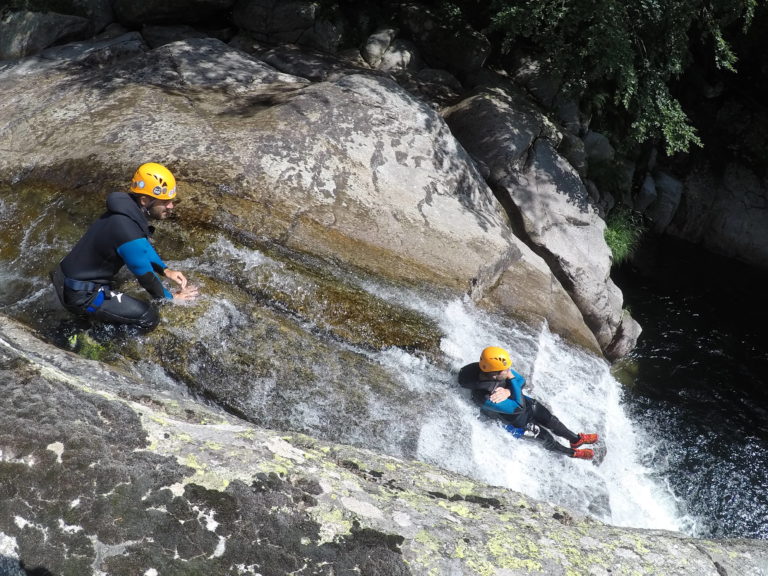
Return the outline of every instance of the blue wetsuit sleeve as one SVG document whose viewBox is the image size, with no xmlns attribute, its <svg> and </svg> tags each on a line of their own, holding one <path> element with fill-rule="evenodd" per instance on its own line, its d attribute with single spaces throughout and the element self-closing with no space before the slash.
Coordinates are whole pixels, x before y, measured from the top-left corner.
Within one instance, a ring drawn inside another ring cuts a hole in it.
<svg viewBox="0 0 768 576">
<path fill-rule="evenodd" d="M 139 282 L 153 298 L 164 298 L 171 299 L 172 295 L 165 287 L 158 274 L 163 272 L 167 267 L 146 237 L 142 237 L 122 244 L 117 248 L 117 252 L 131 272 L 136 276 Z"/>
<path fill-rule="evenodd" d="M 513 370 L 510 370 L 513 376 L 510 380 L 508 378 L 506 382 L 511 392 L 511 398 L 521 406 L 523 402 L 522 397 L 522 389 L 525 385 L 526 382 L 524 377 L 520 374 Z"/>
</svg>

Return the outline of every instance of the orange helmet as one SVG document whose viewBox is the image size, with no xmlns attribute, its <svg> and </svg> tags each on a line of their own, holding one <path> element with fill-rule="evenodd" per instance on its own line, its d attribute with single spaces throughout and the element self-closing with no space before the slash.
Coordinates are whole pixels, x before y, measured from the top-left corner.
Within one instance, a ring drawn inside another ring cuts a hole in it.
<svg viewBox="0 0 768 576">
<path fill-rule="evenodd" d="M 509 354 L 505 349 L 495 346 L 491 346 L 486 348 L 482 351 L 479 363 L 481 371 L 486 372 L 492 372 L 503 371 L 512 368 L 512 362 Z"/>
<path fill-rule="evenodd" d="M 131 192 L 146 195 L 155 199 L 166 200 L 170 200 L 176 197 L 176 181 L 173 175 L 165 166 L 155 163 L 144 163 L 136 171 L 133 177 L 130 187 Z"/>
</svg>

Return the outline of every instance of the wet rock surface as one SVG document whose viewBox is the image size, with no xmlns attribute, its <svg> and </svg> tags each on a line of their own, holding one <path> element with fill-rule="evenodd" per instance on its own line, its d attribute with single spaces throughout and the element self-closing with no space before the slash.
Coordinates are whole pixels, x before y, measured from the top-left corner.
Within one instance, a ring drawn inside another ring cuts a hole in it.
<svg viewBox="0 0 768 576">
<path fill-rule="evenodd" d="M 389 301 L 361 288 L 363 280 L 339 267 L 303 258 L 295 253 L 257 245 L 236 243 L 217 233 L 178 222 L 159 222 L 156 238 L 159 252 L 179 259 L 169 260 L 201 288 L 202 296 L 193 305 L 161 305 L 162 322 L 156 331 L 138 338 L 132 333 L 99 326 L 90 331 L 88 322 L 70 317 L 57 301 L 46 275 L 103 208 L 86 193 L 63 194 L 47 188 L 16 189 L 13 200 L 4 203 L 7 226 L 0 235 L 3 255 L 10 259 L 6 270 L 13 271 L 1 289 L 4 302 L 11 302 L 9 311 L 39 330 L 44 337 L 84 356 L 120 364 L 151 378 L 157 373 L 168 374 L 200 396 L 254 422 L 271 428 L 304 432 L 333 441 L 382 445 L 389 454 L 413 457 L 421 404 L 415 398 L 439 406 L 447 400 L 417 391 L 405 396 L 402 381 L 364 353 L 389 348 L 412 351 L 425 359 L 437 360 L 443 331 L 431 317 L 395 301 Z M 145 298 L 134 277 L 125 270 L 114 283 L 115 289 Z M 387 424 L 391 420 L 402 420 L 400 427 Z"/>
<path fill-rule="evenodd" d="M 622 313 L 622 294 L 610 279 L 611 255 L 604 239 L 605 226 L 576 170 L 555 151 L 563 136 L 540 111 L 530 105 L 520 90 L 508 85 L 478 87 L 472 95 L 444 111 L 444 116 L 459 140 L 488 172 L 486 178 L 508 212 L 517 236 L 525 240 L 547 263 L 553 274 L 568 291 L 603 350 L 611 360 L 617 357 L 613 352 L 630 350 L 634 347 L 639 330 L 619 329 L 623 322 L 637 326 L 628 313 Z"/>
<path fill-rule="evenodd" d="M 113 52 L 124 43 L 118 37 L 112 45 L 78 49 L 79 59 L 10 61 L 0 69 L 0 84 L 5 100 L 0 121 L 12 146 L 0 161 L 0 180 L 15 189 L 42 184 L 96 196 L 112 186 L 123 189 L 126 177 L 146 158 L 162 159 L 178 176 L 185 224 L 268 243 L 355 268 L 389 280 L 465 294 L 482 305 L 500 306 L 509 314 L 536 323 L 547 321 L 554 329 L 588 350 L 600 350 L 572 299 L 544 261 L 512 233 L 504 213 L 473 163 L 435 109 L 411 96 L 393 80 L 376 73 L 340 73 L 321 83 L 281 72 L 260 60 L 214 39 L 187 39 L 144 52 Z"/>
<path fill-rule="evenodd" d="M 672 533 L 615 528 L 507 490 L 486 486 L 442 470 L 296 434 L 281 434 L 259 428 L 190 400 L 179 388 L 152 386 L 118 370 L 48 346 L 21 325 L 4 317 L 0 318 L 0 366 L 4 390 L 0 415 L 0 540 L 4 573 L 22 575 L 25 570 L 46 570 L 55 574 L 247 574 L 280 575 L 301 569 L 313 574 L 473 574 L 662 573 L 668 575 L 764 574 L 768 567 L 768 549 L 760 542 L 691 540 Z"/>
</svg>

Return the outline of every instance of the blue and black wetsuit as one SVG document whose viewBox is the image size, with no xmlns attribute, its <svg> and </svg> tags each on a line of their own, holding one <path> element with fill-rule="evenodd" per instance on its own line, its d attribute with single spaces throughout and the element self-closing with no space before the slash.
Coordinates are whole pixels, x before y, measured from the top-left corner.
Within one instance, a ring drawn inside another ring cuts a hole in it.
<svg viewBox="0 0 768 576">
<path fill-rule="evenodd" d="M 515 427 L 535 432 L 535 437 L 543 442 L 545 448 L 571 456 L 574 450 L 557 442 L 551 433 L 564 438 L 571 442 L 576 442 L 580 437 L 568 429 L 551 412 L 548 408 L 536 400 L 523 394 L 522 390 L 525 385 L 524 377 L 512 369 L 513 377 L 502 382 L 488 378 L 480 369 L 478 362 L 464 366 L 460 371 L 458 377 L 459 384 L 463 387 L 471 389 L 473 399 L 485 413 L 511 424 Z M 491 393 L 498 387 L 508 388 L 511 392 L 510 398 L 496 404 L 490 400 Z"/>
<path fill-rule="evenodd" d="M 110 285 L 121 267 L 125 264 L 153 298 L 173 298 L 160 279 L 166 266 L 149 241 L 152 229 L 138 204 L 128 193 L 114 192 L 107 197 L 107 211 L 93 223 L 53 273 L 52 278 L 62 304 L 71 312 L 104 322 L 136 325 L 145 330 L 150 330 L 156 326 L 159 320 L 158 313 L 150 303 L 119 293 L 112 292 Z"/>
</svg>

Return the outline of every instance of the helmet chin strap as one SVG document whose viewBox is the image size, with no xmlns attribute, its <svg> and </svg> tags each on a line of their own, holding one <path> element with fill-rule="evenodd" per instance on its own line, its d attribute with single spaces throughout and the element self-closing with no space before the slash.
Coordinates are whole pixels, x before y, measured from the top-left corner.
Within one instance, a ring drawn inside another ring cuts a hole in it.
<svg viewBox="0 0 768 576">
<path fill-rule="evenodd" d="M 149 198 L 149 203 L 145 205 L 142 206 L 142 209 L 146 216 L 151 216 L 150 211 L 151 208 L 155 205 L 157 201 L 153 198 Z"/>
</svg>

